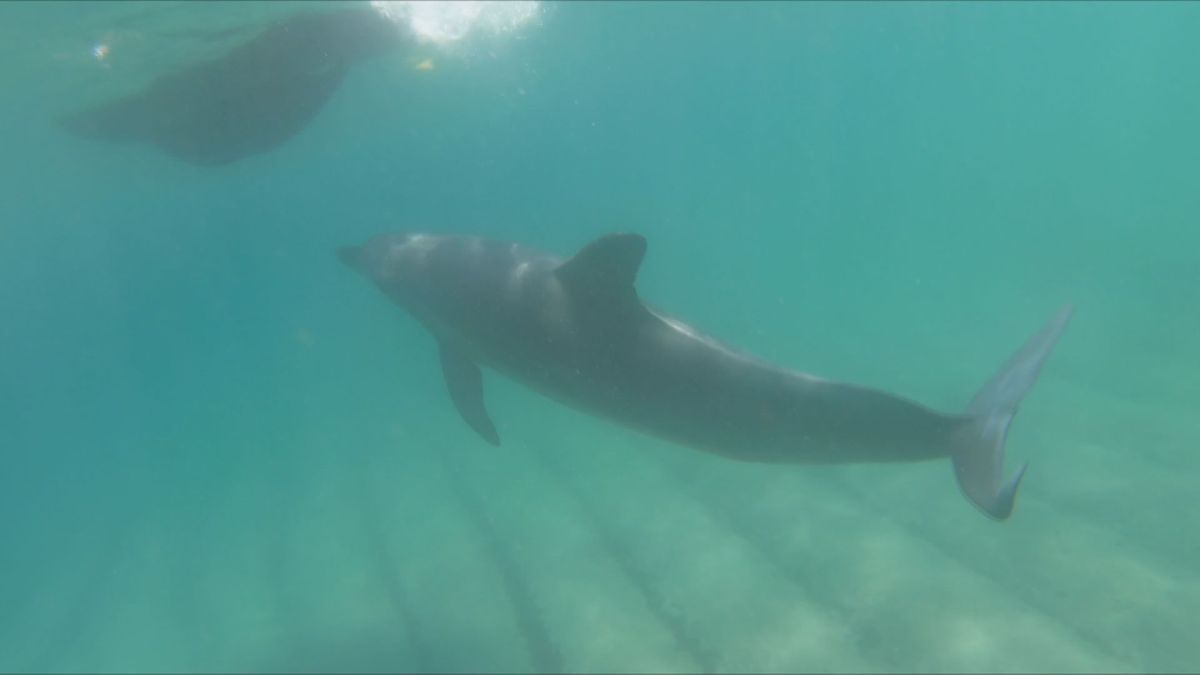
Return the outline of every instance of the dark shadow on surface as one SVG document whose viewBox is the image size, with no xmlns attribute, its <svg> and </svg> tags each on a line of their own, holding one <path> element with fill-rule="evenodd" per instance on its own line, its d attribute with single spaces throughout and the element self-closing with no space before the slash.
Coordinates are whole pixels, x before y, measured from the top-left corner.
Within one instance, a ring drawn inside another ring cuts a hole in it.
<svg viewBox="0 0 1200 675">
<path fill-rule="evenodd" d="M 611 526 L 603 515 L 603 510 L 579 490 L 567 472 L 550 453 L 536 448 L 531 443 L 529 452 L 535 459 L 575 501 L 584 520 L 621 571 L 626 579 L 642 596 L 654 616 L 671 634 L 677 646 L 699 664 L 703 672 L 718 672 L 718 657 L 713 647 L 706 644 L 688 631 L 686 619 L 668 610 L 667 601 L 654 582 L 640 567 L 631 553 L 629 545 L 621 541 L 619 535 Z"/>
<path fill-rule="evenodd" d="M 70 605 L 59 628 L 48 638 L 46 646 L 31 665 L 30 672 L 50 672 L 61 667 L 62 660 L 78 647 L 80 640 L 104 618 L 104 596 L 123 557 L 127 555 L 129 546 L 133 541 L 142 523 L 142 519 L 136 515 L 125 519 L 117 519 L 117 523 L 110 528 L 97 554 L 90 564 L 81 567 L 79 576 L 83 578 L 81 588 Z"/>
<path fill-rule="evenodd" d="M 508 596 L 511 600 L 521 633 L 525 638 L 535 669 L 539 672 L 563 672 L 563 658 L 550 638 L 544 619 L 531 591 L 530 581 L 513 558 L 503 538 L 493 527 L 491 518 L 479 497 L 462 479 L 457 450 L 443 446 L 436 449 L 446 475 L 446 481 L 462 505 L 468 518 L 479 534 L 483 546 L 497 570 Z"/>
<path fill-rule="evenodd" d="M 380 517 L 377 500 L 373 498 L 365 468 L 359 462 L 353 476 L 353 489 L 366 537 L 370 556 L 383 589 L 398 619 L 404 626 L 409 647 L 405 663 L 410 663 L 415 671 L 428 671 L 433 660 L 421 624 L 420 615 L 404 587 L 402 579 L 403 565 L 388 545 L 385 526 Z"/>
</svg>

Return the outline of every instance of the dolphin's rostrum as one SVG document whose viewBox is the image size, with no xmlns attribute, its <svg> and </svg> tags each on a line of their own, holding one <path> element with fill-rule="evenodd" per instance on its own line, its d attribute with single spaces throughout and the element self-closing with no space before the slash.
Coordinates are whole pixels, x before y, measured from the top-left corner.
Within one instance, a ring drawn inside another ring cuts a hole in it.
<svg viewBox="0 0 1200 675">
<path fill-rule="evenodd" d="M 1003 480 L 1004 441 L 1010 421 L 1068 321 L 1072 310 L 1065 306 L 986 383 L 962 414 L 942 414 L 895 395 L 860 386 L 830 381 L 765 363 L 721 344 L 684 323 L 641 302 L 634 281 L 646 249 L 645 238 L 635 234 L 611 234 L 595 240 L 567 261 L 515 244 L 474 237 L 384 233 L 360 247 L 340 248 L 339 257 L 422 323 L 438 339 L 443 369 L 452 401 L 468 425 L 491 444 L 499 445 L 499 436 L 484 403 L 480 365 L 487 366 L 572 407 L 681 444 L 744 461 L 784 463 L 907 462 L 949 457 L 962 492 L 989 517 L 1005 520 L 1010 514 L 1025 465 Z"/>
</svg>

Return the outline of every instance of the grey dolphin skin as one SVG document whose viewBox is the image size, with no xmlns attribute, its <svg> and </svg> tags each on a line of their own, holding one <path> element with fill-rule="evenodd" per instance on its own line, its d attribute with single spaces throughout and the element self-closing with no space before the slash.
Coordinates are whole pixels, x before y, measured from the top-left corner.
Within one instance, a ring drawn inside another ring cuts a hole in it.
<svg viewBox="0 0 1200 675">
<path fill-rule="evenodd" d="M 142 91 L 58 119 L 59 127 L 79 137 L 116 142 L 146 142 L 179 159 L 200 166 L 218 166 L 274 149 L 293 137 L 313 119 L 336 90 L 350 67 L 360 60 L 395 49 L 408 41 L 396 26 L 368 6 L 327 12 L 303 12 L 272 26 L 217 59 L 193 65 L 157 78 Z"/>
<path fill-rule="evenodd" d="M 962 493 L 987 515 L 1000 521 L 1010 516 L 1024 464 L 1005 482 L 1003 465 L 1005 436 L 1014 414 L 1069 320 L 1071 308 L 1064 307 L 987 382 L 961 414 L 942 414 L 905 399 L 865 387 L 830 381 L 765 363 L 723 345 L 682 322 L 641 302 L 635 289 L 635 278 L 646 250 L 645 238 L 635 234 L 603 235 L 566 260 L 519 245 L 475 237 L 383 233 L 359 247 L 340 248 L 338 258 L 370 280 L 435 335 L 451 399 L 466 423 L 488 442 L 498 446 L 500 438 L 484 404 L 480 365 L 487 366 L 571 407 L 680 444 L 743 461 L 778 463 L 906 462 L 950 458 Z"/>
</svg>

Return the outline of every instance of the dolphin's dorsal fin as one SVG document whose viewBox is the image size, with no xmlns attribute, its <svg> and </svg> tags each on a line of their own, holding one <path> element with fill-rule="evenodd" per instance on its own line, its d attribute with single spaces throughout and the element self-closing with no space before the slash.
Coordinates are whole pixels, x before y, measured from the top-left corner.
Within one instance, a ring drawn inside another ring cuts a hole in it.
<svg viewBox="0 0 1200 675">
<path fill-rule="evenodd" d="M 572 297 L 589 302 L 612 303 L 625 306 L 640 305 L 634 285 L 638 271 L 646 250 L 646 239 L 640 235 L 631 233 L 616 233 L 603 236 L 589 243 L 574 256 L 556 268 L 555 273 Z"/>
</svg>

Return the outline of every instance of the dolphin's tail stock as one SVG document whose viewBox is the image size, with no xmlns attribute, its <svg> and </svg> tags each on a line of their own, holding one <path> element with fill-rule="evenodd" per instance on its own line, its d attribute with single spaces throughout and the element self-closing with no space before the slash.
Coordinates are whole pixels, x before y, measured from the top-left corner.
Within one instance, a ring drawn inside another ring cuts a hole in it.
<svg viewBox="0 0 1200 675">
<path fill-rule="evenodd" d="M 1065 306 L 1036 334 L 1029 339 L 979 391 L 969 405 L 966 412 L 973 420 L 957 432 L 952 442 L 951 458 L 958 483 L 964 495 L 989 517 L 999 520 L 1007 519 L 1012 511 L 1017 490 L 1027 466 L 1024 462 L 1008 480 L 1004 482 L 1004 445 L 1008 429 L 1022 399 L 1032 387 L 1044 362 L 1059 338 L 1073 312 L 1071 306 Z"/>
</svg>

